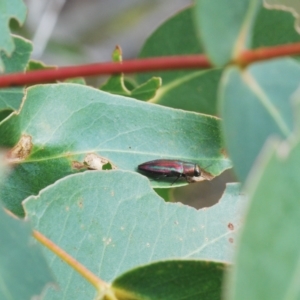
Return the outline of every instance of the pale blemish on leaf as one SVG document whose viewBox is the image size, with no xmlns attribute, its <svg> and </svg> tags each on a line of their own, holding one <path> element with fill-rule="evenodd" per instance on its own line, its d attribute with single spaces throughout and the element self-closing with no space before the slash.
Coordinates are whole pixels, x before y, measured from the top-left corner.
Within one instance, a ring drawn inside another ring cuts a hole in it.
<svg viewBox="0 0 300 300">
<path fill-rule="evenodd" d="M 73 169 L 77 169 L 78 170 L 83 169 L 87 169 L 87 166 L 82 163 L 81 163 L 77 161 L 72 161 L 71 165 Z"/>
<path fill-rule="evenodd" d="M 227 149 L 222 148 L 220 152 L 221 152 L 221 154 L 225 157 L 223 158 L 228 158 L 228 154 L 226 150 Z"/>
<path fill-rule="evenodd" d="M 82 169 L 95 170 L 103 170 L 103 166 L 109 163 L 111 165 L 111 169 L 117 169 L 117 167 L 112 164 L 107 158 L 102 157 L 97 154 L 93 153 L 90 153 L 86 155 L 83 161 L 83 162 L 76 161 L 72 161 L 72 168 L 80 170 Z"/>
<path fill-rule="evenodd" d="M 107 238 L 105 237 L 101 240 L 103 241 L 105 245 L 107 245 L 111 244 L 112 240 L 111 238 Z"/>
<path fill-rule="evenodd" d="M 32 141 L 32 137 L 28 135 L 22 135 L 18 143 L 9 151 L 7 155 L 7 159 L 9 163 L 17 163 L 25 160 L 30 154 L 33 146 Z"/>
<path fill-rule="evenodd" d="M 89 153 L 91 154 L 87 154 L 84 160 L 84 163 L 87 165 L 88 169 L 95 170 L 102 170 L 103 166 L 108 163 L 109 163 L 109 160 L 98 155 L 93 153 Z"/>
</svg>

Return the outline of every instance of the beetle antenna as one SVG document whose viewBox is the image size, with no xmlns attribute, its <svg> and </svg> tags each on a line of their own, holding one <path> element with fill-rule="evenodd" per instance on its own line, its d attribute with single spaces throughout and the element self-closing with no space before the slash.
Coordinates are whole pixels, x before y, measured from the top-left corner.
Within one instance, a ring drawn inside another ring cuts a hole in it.
<svg viewBox="0 0 300 300">
<path fill-rule="evenodd" d="M 213 165 L 213 163 L 211 163 L 207 166 L 204 166 L 206 167 L 202 169 L 206 169 Z"/>
</svg>

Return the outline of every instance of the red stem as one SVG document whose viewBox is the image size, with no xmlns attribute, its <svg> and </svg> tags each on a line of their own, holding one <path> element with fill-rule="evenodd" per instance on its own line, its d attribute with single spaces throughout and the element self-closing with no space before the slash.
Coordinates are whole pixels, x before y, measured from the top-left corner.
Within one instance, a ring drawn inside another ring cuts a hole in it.
<svg viewBox="0 0 300 300">
<path fill-rule="evenodd" d="M 188 69 L 211 68 L 212 66 L 205 55 L 189 55 L 187 56 L 179 56 L 161 57 L 141 59 L 131 60 L 124 61 L 120 63 L 111 62 L 67 67 L 61 67 L 56 69 L 31 71 L 24 73 L 13 73 L 0 76 L 0 87 L 16 86 L 20 85 L 41 83 L 83 76 L 106 75 L 120 73 L 126 73 L 145 72 L 161 70 Z"/>
<path fill-rule="evenodd" d="M 16 86 L 49 82 L 83 76 L 87 76 L 106 75 L 120 73 L 133 73 L 138 72 L 161 71 L 180 69 L 197 69 L 212 68 L 213 66 L 205 55 L 188 55 L 184 56 L 178 56 L 160 57 L 140 59 L 130 60 L 118 63 L 112 62 L 66 67 L 62 67 L 54 69 L 32 71 L 25 73 L 14 73 L 2 75 L 0 77 L 0 87 Z M 295 44 L 290 44 L 272 47 L 261 48 L 254 50 L 245 50 L 235 61 L 231 62 L 238 65 L 245 66 L 253 62 L 286 56 L 296 55 L 300 55 L 300 43 L 293 43 Z"/>
<path fill-rule="evenodd" d="M 260 48 L 253 50 L 247 50 L 243 52 L 235 62 L 236 63 L 241 65 L 245 65 L 249 64 L 253 62 L 270 59 L 280 57 L 298 55 L 300 54 L 300 43 L 295 43 L 293 44 L 289 44 L 272 47 L 268 47 Z"/>
</svg>

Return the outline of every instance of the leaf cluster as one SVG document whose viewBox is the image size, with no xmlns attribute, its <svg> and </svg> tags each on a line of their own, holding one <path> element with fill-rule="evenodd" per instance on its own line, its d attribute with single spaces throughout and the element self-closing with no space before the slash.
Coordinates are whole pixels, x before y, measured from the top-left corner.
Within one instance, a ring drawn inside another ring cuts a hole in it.
<svg viewBox="0 0 300 300">
<path fill-rule="evenodd" d="M 0 270 L 1 274 L 0 299 L 30 299 L 38 295 L 46 299 L 226 299 L 298 299 L 300 295 L 298 281 L 300 248 L 297 239 L 300 216 L 298 163 L 300 159 L 299 126 L 299 98 L 300 66 L 297 58 L 287 57 L 241 65 L 237 63 L 243 50 L 299 42 L 300 38 L 294 27 L 294 17 L 288 12 L 275 10 L 278 3 L 263 3 L 258 0 L 197 0 L 194 4 L 165 21 L 147 40 L 141 49 L 140 58 L 205 53 L 215 66 L 207 70 L 187 70 L 140 73 L 129 79 L 122 74 L 113 75 L 100 87 L 87 86 L 83 78 L 72 78 L 64 82 L 0 89 L 0 96 L 0 216 Z M 173 181 L 162 178 L 149 178 L 138 172 L 137 165 L 156 159 L 171 159 L 195 163 L 212 178 L 233 167 L 240 182 L 228 184 L 222 197 L 216 205 L 198 210 L 178 203 L 167 202 L 156 193 L 154 188 L 166 189 L 166 197 L 172 188 L 188 184 L 183 180 Z M 0 8 L 0 67 L 4 73 L 21 72 L 52 67 L 30 60 L 32 43 L 11 33 L 8 26 L 10 18 L 15 18 L 21 23 L 25 20 L 26 10 L 21 0 L 5 0 Z M 113 61 L 122 62 L 121 48 L 117 46 L 113 53 Z"/>
</svg>

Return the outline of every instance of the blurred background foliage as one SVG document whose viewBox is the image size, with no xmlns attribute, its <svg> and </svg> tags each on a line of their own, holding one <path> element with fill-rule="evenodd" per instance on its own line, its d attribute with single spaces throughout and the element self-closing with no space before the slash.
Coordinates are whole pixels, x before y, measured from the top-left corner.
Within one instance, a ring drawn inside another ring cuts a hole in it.
<svg viewBox="0 0 300 300">
<path fill-rule="evenodd" d="M 48 64 L 54 64 L 62 66 L 66 65 L 98 62 L 103 61 L 110 61 L 112 52 L 116 45 L 120 45 L 123 51 L 123 58 L 127 59 L 136 57 L 146 39 L 160 24 L 180 10 L 192 4 L 192 0 L 167 0 L 163 1 L 157 0 L 128 0 L 118 1 L 88 0 L 84 1 L 78 0 L 25 0 L 28 10 L 27 20 L 21 30 L 24 37 L 33 41 L 34 47 L 32 58 L 40 60 Z"/>
</svg>

